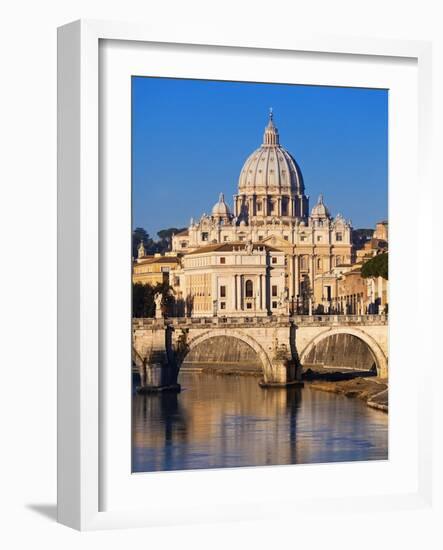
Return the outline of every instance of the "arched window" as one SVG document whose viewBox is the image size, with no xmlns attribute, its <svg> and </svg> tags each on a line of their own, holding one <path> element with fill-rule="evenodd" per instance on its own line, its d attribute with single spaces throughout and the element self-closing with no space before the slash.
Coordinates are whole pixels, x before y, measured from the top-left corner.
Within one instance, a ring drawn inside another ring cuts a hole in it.
<svg viewBox="0 0 443 550">
<path fill-rule="evenodd" d="M 251 298 L 253 297 L 253 283 L 251 280 L 247 280 L 245 284 L 245 296 Z"/>
</svg>

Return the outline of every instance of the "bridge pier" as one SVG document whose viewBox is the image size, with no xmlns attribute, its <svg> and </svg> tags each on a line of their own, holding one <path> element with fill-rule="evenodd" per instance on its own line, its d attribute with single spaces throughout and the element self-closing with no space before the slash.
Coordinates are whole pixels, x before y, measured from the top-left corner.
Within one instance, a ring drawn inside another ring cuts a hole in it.
<svg viewBox="0 0 443 550">
<path fill-rule="evenodd" d="M 138 319 L 133 319 L 133 361 L 137 366 L 140 376 L 141 383 L 138 391 L 145 393 L 164 390 L 180 391 L 178 380 L 179 370 L 186 355 L 198 346 L 205 346 L 205 342 L 216 337 L 234 338 L 241 341 L 253 350 L 262 366 L 263 377 L 260 383 L 261 387 L 283 387 L 301 384 L 302 365 L 308 356 L 311 349 L 325 338 L 338 334 L 344 334 L 354 336 L 365 343 L 373 356 L 378 375 L 387 379 L 388 373 L 388 341 L 387 318 L 383 316 L 313 316 L 275 317 L 263 318 L 259 317 L 225 318 L 212 317 L 206 318 Z"/>
<path fill-rule="evenodd" d="M 173 328 L 165 326 L 163 320 L 159 320 L 151 328 L 133 332 L 134 342 L 133 360 L 137 366 L 140 377 L 140 386 L 137 387 L 137 392 L 142 393 L 150 393 L 162 391 L 174 391 L 179 392 L 181 388 L 178 382 L 178 376 L 180 365 L 179 359 L 171 346 Z"/>
</svg>

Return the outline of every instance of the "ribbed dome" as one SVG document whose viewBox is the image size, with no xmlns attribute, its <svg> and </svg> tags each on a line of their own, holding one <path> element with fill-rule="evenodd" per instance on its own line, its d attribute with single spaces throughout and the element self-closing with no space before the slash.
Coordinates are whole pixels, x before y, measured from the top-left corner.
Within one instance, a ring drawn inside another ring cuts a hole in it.
<svg viewBox="0 0 443 550">
<path fill-rule="evenodd" d="M 230 209 L 224 200 L 224 194 L 220 192 L 219 200 L 214 206 L 212 210 L 212 216 L 217 217 L 230 217 L 231 215 Z"/>
<path fill-rule="evenodd" d="M 304 185 L 301 171 L 294 158 L 279 143 L 279 135 L 274 123 L 272 111 L 270 112 L 268 125 L 265 129 L 264 138 L 262 146 L 255 151 L 249 156 L 244 165 L 240 174 L 238 189 L 239 194 L 261 193 L 272 194 L 295 194 L 299 195 L 304 194 Z"/>
<path fill-rule="evenodd" d="M 326 206 L 323 201 L 323 196 L 324 195 L 320 194 L 316 205 L 312 208 L 311 215 L 312 218 L 318 218 L 316 219 L 325 218 L 329 218 L 330 214 Z"/>
</svg>

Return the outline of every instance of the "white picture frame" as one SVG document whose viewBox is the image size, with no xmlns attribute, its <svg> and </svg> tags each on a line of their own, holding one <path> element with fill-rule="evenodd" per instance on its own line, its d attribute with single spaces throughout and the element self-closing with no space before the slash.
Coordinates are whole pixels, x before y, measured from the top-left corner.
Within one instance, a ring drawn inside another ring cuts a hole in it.
<svg viewBox="0 0 443 550">
<path fill-rule="evenodd" d="M 117 481 L 112 465 L 104 467 L 104 454 L 109 445 L 104 427 L 112 388 L 103 386 L 103 357 L 100 346 L 103 317 L 103 304 L 106 300 L 108 283 L 102 286 L 103 268 L 109 258 L 108 243 L 103 244 L 103 233 L 118 197 L 104 200 L 103 178 L 100 174 L 100 114 L 105 107 L 100 104 L 100 63 L 109 63 L 110 57 L 101 55 L 100 46 L 105 40 L 126 45 L 126 53 L 137 44 L 173 45 L 184 50 L 192 44 L 210 60 L 215 48 L 222 49 L 232 57 L 248 52 L 268 52 L 280 57 L 284 65 L 290 53 L 299 52 L 313 56 L 339 57 L 350 62 L 368 62 L 372 59 L 386 59 L 393 63 L 411 60 L 415 67 L 418 90 L 415 107 L 419 119 L 413 123 L 418 139 L 417 164 L 421 190 L 430 196 L 432 192 L 429 170 L 431 103 L 430 98 L 431 46 L 424 42 L 417 42 L 305 36 L 283 37 L 279 40 L 265 38 L 254 43 L 243 39 L 227 40 L 197 36 L 190 38 L 185 31 L 168 35 L 141 25 L 98 21 L 78 21 L 60 28 L 58 35 L 58 179 L 59 185 L 58 208 L 58 277 L 59 281 L 58 330 L 58 522 L 81 530 L 169 524 L 285 516 L 288 502 L 297 508 L 297 514 L 332 506 L 344 513 L 357 504 L 366 509 L 420 508 L 430 506 L 432 493 L 431 438 L 429 423 L 431 404 L 421 383 L 413 387 L 402 380 L 404 392 L 413 392 L 417 404 L 410 407 L 411 422 L 419 428 L 414 442 L 418 455 L 407 465 L 394 490 L 352 493 L 352 485 L 361 473 L 354 468 L 348 489 L 342 494 L 331 485 L 326 496 L 313 488 L 311 497 L 296 498 L 271 489 L 289 477 L 298 466 L 233 470 L 151 474 L 143 480 L 132 475 L 131 486 L 143 484 L 154 492 L 177 490 L 189 494 L 193 486 L 197 494 L 213 483 L 221 492 L 223 486 L 245 482 L 251 491 L 244 501 L 219 493 L 220 499 L 200 506 L 178 499 L 174 507 L 158 499 L 155 505 L 140 507 L 129 491 L 123 490 L 120 504 L 117 495 L 109 509 L 104 503 L 101 485 Z M 399 328 L 392 332 L 417 330 L 422 343 L 431 335 L 420 329 L 416 320 L 406 330 L 400 314 L 393 319 Z M 319 487 L 331 473 L 324 466 L 314 474 L 314 466 L 303 469 L 306 479 L 317 475 Z M 415 204 L 417 228 L 425 222 L 423 204 L 412 199 L 411 205 Z M 419 267 L 411 275 L 414 285 L 426 280 L 425 271 Z M 349 464 L 334 465 L 334 476 L 348 475 Z M 260 495 L 252 489 L 259 473 L 263 484 Z M 129 345 L 126 332 L 121 334 L 121 346 Z M 417 473 L 409 484 L 404 483 L 412 469 Z M 422 298 L 427 301 L 432 289 L 426 286 Z M 418 315 L 422 310 L 419 301 L 411 306 Z M 403 227 L 401 213 L 394 213 L 399 227 Z M 394 409 L 392 423 L 400 420 Z M 413 362 L 414 352 L 409 350 L 409 362 Z M 119 247 L 124 250 L 125 242 L 122 236 Z M 430 373 L 427 369 L 425 379 L 429 381 Z M 404 252 L 399 250 L 399 263 Z M 108 284 L 121 284 L 121 279 Z M 400 381 L 393 371 L 394 381 Z M 426 246 L 420 254 L 426 255 Z"/>
</svg>

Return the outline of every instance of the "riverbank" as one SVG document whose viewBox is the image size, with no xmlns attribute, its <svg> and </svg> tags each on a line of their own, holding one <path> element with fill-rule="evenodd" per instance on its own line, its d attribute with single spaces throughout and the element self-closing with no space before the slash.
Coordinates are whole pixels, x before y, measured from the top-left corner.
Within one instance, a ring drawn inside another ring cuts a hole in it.
<svg viewBox="0 0 443 550">
<path fill-rule="evenodd" d="M 344 395 L 351 398 L 357 398 L 366 402 L 367 406 L 386 412 L 388 412 L 388 384 L 387 380 L 374 377 L 365 378 L 365 377 L 352 378 L 354 379 L 329 381 L 319 380 L 313 380 L 309 382 L 309 387 L 314 390 L 324 391 Z"/>
</svg>

